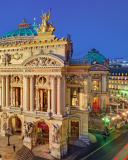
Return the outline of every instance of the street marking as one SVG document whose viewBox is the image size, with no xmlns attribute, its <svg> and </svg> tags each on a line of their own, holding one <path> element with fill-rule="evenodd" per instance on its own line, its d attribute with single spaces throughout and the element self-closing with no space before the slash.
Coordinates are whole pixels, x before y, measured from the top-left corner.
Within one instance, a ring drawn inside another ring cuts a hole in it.
<svg viewBox="0 0 128 160">
<path fill-rule="evenodd" d="M 119 155 L 125 150 L 126 147 L 128 146 L 128 142 L 123 148 L 112 160 L 117 160 Z M 126 156 L 128 156 L 127 154 Z M 125 158 L 125 157 L 124 157 Z M 125 159 L 124 159 L 125 160 Z"/>
<path fill-rule="evenodd" d="M 120 133 L 119 135 L 118 135 L 111 140 L 106 143 L 94 151 L 90 153 L 90 154 L 80 160 L 84 160 L 91 155 L 97 151 L 102 148 L 109 143 L 121 135 Z"/>
</svg>

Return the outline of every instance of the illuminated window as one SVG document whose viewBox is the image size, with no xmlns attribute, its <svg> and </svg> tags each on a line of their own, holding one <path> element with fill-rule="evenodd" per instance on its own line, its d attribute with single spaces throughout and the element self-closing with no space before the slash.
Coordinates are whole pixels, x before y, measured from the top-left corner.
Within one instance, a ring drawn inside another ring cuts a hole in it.
<svg viewBox="0 0 128 160">
<path fill-rule="evenodd" d="M 80 88 L 71 88 L 71 105 L 74 106 L 78 106 L 79 104 L 79 96 Z"/>
<path fill-rule="evenodd" d="M 120 73 L 117 74 L 120 76 Z"/>
<path fill-rule="evenodd" d="M 127 76 L 127 73 L 124 74 Z"/>
<path fill-rule="evenodd" d="M 93 90 L 97 91 L 98 89 L 99 91 L 99 81 L 93 81 Z"/>
</svg>

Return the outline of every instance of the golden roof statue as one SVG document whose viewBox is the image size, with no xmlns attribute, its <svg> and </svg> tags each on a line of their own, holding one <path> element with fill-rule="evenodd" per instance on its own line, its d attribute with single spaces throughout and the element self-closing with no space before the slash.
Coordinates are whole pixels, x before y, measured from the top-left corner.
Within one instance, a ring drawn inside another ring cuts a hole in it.
<svg viewBox="0 0 128 160">
<path fill-rule="evenodd" d="M 50 8 L 48 14 L 46 13 L 42 14 L 41 19 L 42 17 L 42 24 L 39 24 L 39 27 L 36 29 L 39 35 L 41 33 L 51 32 L 51 35 L 55 29 L 55 28 L 56 27 L 52 26 L 53 22 L 49 23 L 48 21 L 50 17 L 50 14 L 51 10 Z"/>
</svg>

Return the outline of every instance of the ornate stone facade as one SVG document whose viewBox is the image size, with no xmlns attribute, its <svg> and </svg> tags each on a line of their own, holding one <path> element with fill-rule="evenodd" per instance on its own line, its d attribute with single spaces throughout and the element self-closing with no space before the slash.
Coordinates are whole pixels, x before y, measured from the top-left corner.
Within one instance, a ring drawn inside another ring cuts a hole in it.
<svg viewBox="0 0 128 160">
<path fill-rule="evenodd" d="M 72 60 L 72 55 L 71 40 L 64 38 L 60 39 L 56 38 L 53 34 L 54 27 L 48 21 L 50 14 L 50 9 L 49 13 L 42 15 L 42 23 L 37 30 L 38 36 L 33 36 L 28 40 L 27 36 L 17 43 L 15 43 L 15 39 L 12 35 L 9 40 L 5 38 L 1 40 L 0 53 L 0 105 L 2 109 L 0 113 L 1 117 L 1 133 L 4 137 L 6 128 L 10 128 L 10 129 L 14 135 L 16 131 L 21 133 L 24 144 L 31 149 L 36 143 L 42 143 L 39 141 L 48 141 L 51 153 L 54 157 L 59 158 L 67 153 L 68 143 L 68 137 L 75 137 L 79 138 L 88 136 L 88 120 L 89 106 L 93 109 L 101 109 L 107 105 L 108 105 L 108 79 L 109 70 L 105 64 L 91 64 L 88 60 L 84 59 L 78 63 Z M 20 30 L 22 26 L 29 24 L 25 22 L 20 24 Z"/>
</svg>

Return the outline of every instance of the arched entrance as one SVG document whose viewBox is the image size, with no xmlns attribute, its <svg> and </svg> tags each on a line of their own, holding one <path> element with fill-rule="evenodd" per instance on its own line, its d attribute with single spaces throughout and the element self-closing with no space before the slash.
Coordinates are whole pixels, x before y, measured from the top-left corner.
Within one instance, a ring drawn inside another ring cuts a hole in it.
<svg viewBox="0 0 128 160">
<path fill-rule="evenodd" d="M 93 109 L 95 110 L 99 110 L 100 108 L 100 98 L 98 97 L 94 97 L 93 100 Z"/>
<path fill-rule="evenodd" d="M 14 136 L 14 134 L 16 134 L 21 135 L 22 129 L 22 123 L 20 119 L 20 118 L 17 117 L 17 116 L 14 116 L 10 117 L 8 125 L 8 127 Z"/>
<path fill-rule="evenodd" d="M 38 122 L 38 126 L 37 135 L 37 143 L 44 143 L 42 144 L 46 143 L 49 143 L 49 126 L 44 122 Z"/>
</svg>

